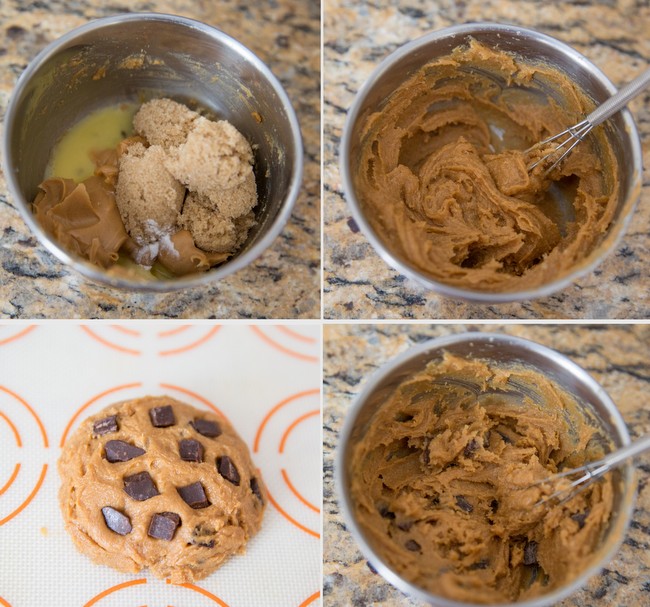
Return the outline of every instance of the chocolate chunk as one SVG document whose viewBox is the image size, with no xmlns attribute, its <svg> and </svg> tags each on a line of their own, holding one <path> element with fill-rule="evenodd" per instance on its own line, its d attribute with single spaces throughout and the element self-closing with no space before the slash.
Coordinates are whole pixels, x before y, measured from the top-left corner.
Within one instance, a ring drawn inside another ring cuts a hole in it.
<svg viewBox="0 0 650 607">
<path fill-rule="evenodd" d="M 401 521 L 396 525 L 400 530 L 404 531 L 408 531 L 412 528 L 413 524 L 413 521 L 409 520 L 403 520 L 405 521 Z"/>
<path fill-rule="evenodd" d="M 482 559 L 472 564 L 467 568 L 470 570 L 480 570 L 487 569 L 489 565 L 489 560 L 487 559 Z"/>
<path fill-rule="evenodd" d="M 468 458 L 472 458 L 476 453 L 479 449 L 479 442 L 475 439 L 471 439 L 465 447 L 463 452 L 464 456 Z"/>
<path fill-rule="evenodd" d="M 195 509 L 201 509 L 209 506 L 210 504 L 209 500 L 208 500 L 203 487 L 199 481 L 190 485 L 178 488 L 177 490 L 182 499 L 191 507 Z"/>
<path fill-rule="evenodd" d="M 149 414 L 153 427 L 167 427 L 175 425 L 176 421 L 171 404 L 166 406 L 156 407 L 149 410 Z"/>
<path fill-rule="evenodd" d="M 524 565 L 533 565 L 537 563 L 537 554 L 538 542 L 530 540 L 532 541 L 527 542 L 524 549 L 524 554 L 523 561 Z"/>
<path fill-rule="evenodd" d="M 105 445 L 105 452 L 106 458 L 110 463 L 121 462 L 125 462 L 142 455 L 145 454 L 145 450 L 126 442 L 119 440 L 110 440 Z"/>
<path fill-rule="evenodd" d="M 497 512 L 499 507 L 499 503 L 497 499 L 493 499 L 490 503 L 490 507 L 493 513 L 495 513 Z"/>
<path fill-rule="evenodd" d="M 148 472 L 144 471 L 133 475 L 124 477 L 124 490 L 129 496 L 138 501 L 144 501 L 153 497 L 159 495 L 157 488 Z"/>
<path fill-rule="evenodd" d="M 173 537 L 177 528 L 181 522 L 180 516 L 178 514 L 170 512 L 163 512 L 152 515 L 148 530 L 148 535 L 154 538 L 170 541 Z"/>
<path fill-rule="evenodd" d="M 584 511 L 586 512 L 572 514 L 570 518 L 578 523 L 579 529 L 582 529 L 585 525 L 586 519 L 589 513 L 589 510 Z"/>
<path fill-rule="evenodd" d="M 222 432 L 220 427 L 218 423 L 208 420 L 198 418 L 200 419 L 195 419 L 190 423 L 194 428 L 198 432 L 203 435 L 210 438 L 215 438 L 219 436 Z"/>
<path fill-rule="evenodd" d="M 100 436 L 118 431 L 117 415 L 113 415 L 94 422 L 93 427 L 93 433 L 98 436 Z"/>
<path fill-rule="evenodd" d="M 215 545 L 215 541 L 213 538 L 212 540 L 206 541 L 194 541 L 193 544 L 200 547 L 213 548 Z"/>
<path fill-rule="evenodd" d="M 111 507 L 106 506 L 102 508 L 102 513 L 107 527 L 116 533 L 122 535 L 126 535 L 132 531 L 132 526 L 129 517 L 125 515 L 121 512 Z"/>
<path fill-rule="evenodd" d="M 420 544 L 416 541 L 412 539 L 410 539 L 406 542 L 405 546 L 407 550 L 416 552 L 421 550 L 421 548 Z"/>
<path fill-rule="evenodd" d="M 460 495 L 456 496 L 455 497 L 456 503 L 460 509 L 468 513 L 472 512 L 473 510 L 473 506 L 468 502 L 464 496 Z"/>
<path fill-rule="evenodd" d="M 179 443 L 179 453 L 182 460 L 190 462 L 202 462 L 203 460 L 204 449 L 200 442 L 193 439 L 182 439 Z"/>
<path fill-rule="evenodd" d="M 388 519 L 394 520 L 396 517 L 395 513 L 389 510 L 388 506 L 384 505 L 380 505 L 382 506 L 378 506 L 378 511 L 381 517 Z"/>
<path fill-rule="evenodd" d="M 218 458 L 217 459 L 217 468 L 220 474 L 227 480 L 236 486 L 240 486 L 240 476 L 234 464 L 231 459 L 227 456 L 223 456 Z"/>
<path fill-rule="evenodd" d="M 250 479 L 250 486 L 251 490 L 255 496 L 259 499 L 260 502 L 264 503 L 258 480 L 254 477 Z"/>
</svg>

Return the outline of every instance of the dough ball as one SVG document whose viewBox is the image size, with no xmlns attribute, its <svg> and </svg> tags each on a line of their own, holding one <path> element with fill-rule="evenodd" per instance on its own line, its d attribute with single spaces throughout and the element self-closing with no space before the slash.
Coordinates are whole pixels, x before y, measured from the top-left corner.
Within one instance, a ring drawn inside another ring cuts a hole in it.
<svg viewBox="0 0 650 607">
<path fill-rule="evenodd" d="M 66 528 L 80 551 L 96 562 L 126 572 L 134 573 L 148 567 L 157 578 L 170 578 L 173 583 L 195 582 L 209 575 L 233 554 L 243 553 L 247 541 L 259 530 L 267 497 L 265 488 L 253 465 L 246 445 L 225 418 L 211 411 L 199 410 L 166 396 L 141 398 L 114 404 L 85 420 L 65 444 L 58 465 L 62 482 L 59 497 Z"/>
<path fill-rule="evenodd" d="M 199 117 L 198 113 L 191 110 L 184 105 L 166 98 L 152 100 L 142 105 L 134 117 L 133 124 L 136 131 L 147 139 L 149 143 L 165 147 L 181 145 L 185 141 L 194 121 Z"/>
<path fill-rule="evenodd" d="M 162 235 L 175 231 L 177 217 L 182 205 L 185 189 L 169 172 L 164 165 L 165 152 L 160 146 L 154 145 L 148 148 L 139 143 L 133 143 L 119 161 L 119 174 L 116 189 L 116 201 L 123 221 L 127 231 L 137 244 L 144 245 L 158 241 Z"/>
</svg>

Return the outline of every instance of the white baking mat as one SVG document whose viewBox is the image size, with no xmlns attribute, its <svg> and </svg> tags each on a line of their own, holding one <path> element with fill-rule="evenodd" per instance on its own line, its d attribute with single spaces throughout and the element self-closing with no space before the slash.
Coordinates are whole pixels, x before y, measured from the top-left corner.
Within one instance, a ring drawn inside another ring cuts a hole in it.
<svg viewBox="0 0 650 607">
<path fill-rule="evenodd" d="M 131 324 L 61 323 L 30 326 L 13 323 L 0 325 L 0 605 L 14 607 L 209 607 L 301 607 L 321 605 L 321 489 L 320 332 L 319 325 L 228 325 L 175 323 L 167 321 Z M 272 503 L 267 506 L 261 532 L 250 541 L 246 555 L 231 558 L 220 570 L 195 585 L 175 586 L 144 573 L 128 575 L 94 564 L 76 550 L 64 528 L 57 501 L 59 481 L 56 465 L 62 442 L 85 417 L 116 401 L 147 395 L 167 394 L 200 408 L 216 407 L 226 415 L 247 443 L 270 491 Z"/>
</svg>

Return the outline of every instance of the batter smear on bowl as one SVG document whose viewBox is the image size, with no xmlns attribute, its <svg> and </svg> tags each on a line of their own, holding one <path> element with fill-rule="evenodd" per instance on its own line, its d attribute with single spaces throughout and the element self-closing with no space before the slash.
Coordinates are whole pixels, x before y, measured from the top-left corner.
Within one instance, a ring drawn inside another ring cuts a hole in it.
<svg viewBox="0 0 650 607">
<path fill-rule="evenodd" d="M 442 361 L 430 363 L 424 371 L 403 381 L 374 415 L 350 458 L 349 478 L 354 515 L 371 547 L 390 568 L 417 586 L 453 600 L 472 603 L 503 603 L 545 594 L 571 580 L 597 559 L 613 508 L 613 481 L 608 475 L 566 503 L 535 504 L 554 489 L 546 485 L 533 485 L 563 468 L 571 468 L 600 458 L 612 448 L 600 422 L 571 396 L 544 375 L 528 367 L 497 367 L 491 363 L 446 355 Z"/>
<path fill-rule="evenodd" d="M 582 143 L 559 168 L 546 177 L 541 167 L 530 176 L 525 168 L 535 160 L 526 158 L 522 150 L 575 123 L 595 106 L 568 77 L 545 64 L 525 63 L 513 54 L 491 49 L 475 41 L 423 66 L 383 102 L 380 110 L 368 116 L 362 130 L 355 181 L 362 208 L 372 227 L 394 255 L 441 283 L 477 291 L 505 292 L 533 288 L 561 277 L 579 266 L 601 243 L 612 220 L 618 197 L 617 163 L 611 145 L 601 128 Z"/>
<path fill-rule="evenodd" d="M 125 137 L 114 147 L 91 151 L 94 167 L 92 176 L 53 176 L 43 182 L 33 204 L 33 210 L 41 225 L 68 250 L 104 268 L 111 268 L 126 258 L 162 277 L 172 277 L 205 270 L 228 259 L 242 246 L 255 222 L 253 209 L 258 204 L 251 145 L 235 127 L 225 120 L 213 121 L 171 99 L 155 99 L 142 105 L 133 118 L 134 136 Z"/>
</svg>

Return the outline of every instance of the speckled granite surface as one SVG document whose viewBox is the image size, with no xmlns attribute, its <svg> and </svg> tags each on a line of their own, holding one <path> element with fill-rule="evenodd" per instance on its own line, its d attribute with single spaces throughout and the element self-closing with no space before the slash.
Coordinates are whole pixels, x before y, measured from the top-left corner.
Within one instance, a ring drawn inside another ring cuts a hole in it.
<svg viewBox="0 0 650 607">
<path fill-rule="evenodd" d="M 303 188 L 289 223 L 274 244 L 252 265 L 214 285 L 164 295 L 128 294 L 90 283 L 60 263 L 40 245 L 25 225 L 7 193 L 4 177 L 0 175 L 0 317 L 38 318 L 81 317 L 131 318 L 136 317 L 229 318 L 320 318 L 320 5 L 318 0 L 277 0 L 267 3 L 253 3 L 240 0 L 199 1 L 189 0 L 115 0 L 108 2 L 93 0 L 1 0 L 0 5 L 0 119 L 4 114 L 14 83 L 29 61 L 48 43 L 90 19 L 126 12 L 149 11 L 180 14 L 214 25 L 241 41 L 267 63 L 286 89 L 300 120 L 306 152 Z"/>
<path fill-rule="evenodd" d="M 470 329 L 477 330 L 477 326 L 450 325 L 440 326 L 416 325 L 343 325 L 329 324 L 324 330 L 324 604 L 332 606 L 414 606 L 422 604 L 409 599 L 371 571 L 342 522 L 333 485 L 333 454 L 343 419 L 355 396 L 376 368 L 412 346 L 430 338 Z M 504 332 L 533 340 L 558 350 L 586 369 L 602 385 L 618 406 L 633 438 L 650 433 L 650 409 L 646 401 L 650 382 L 650 359 L 648 352 L 650 325 L 585 326 L 483 325 L 480 330 Z M 585 588 L 559 604 L 565 607 L 640 607 L 650 605 L 650 454 L 637 459 L 638 496 L 631 526 L 616 556 L 599 575 L 593 577 Z"/>
<path fill-rule="evenodd" d="M 579 1 L 455 0 L 391 2 L 385 0 L 369 3 L 350 0 L 326 0 L 324 14 L 324 220 L 325 224 L 324 311 L 327 318 L 649 318 L 650 312 L 650 90 L 630 104 L 642 138 L 645 172 L 641 200 L 627 233 L 617 248 L 594 272 L 554 295 L 536 301 L 492 306 L 466 303 L 442 298 L 400 275 L 381 260 L 362 234 L 349 226 L 350 213 L 343 197 L 338 167 L 338 148 L 346 111 L 351 105 L 357 91 L 380 61 L 399 46 L 430 31 L 465 22 L 486 21 L 512 23 L 540 30 L 569 43 L 598 65 L 617 86 L 626 83 L 650 65 L 650 5 L 644 0 Z"/>
</svg>

